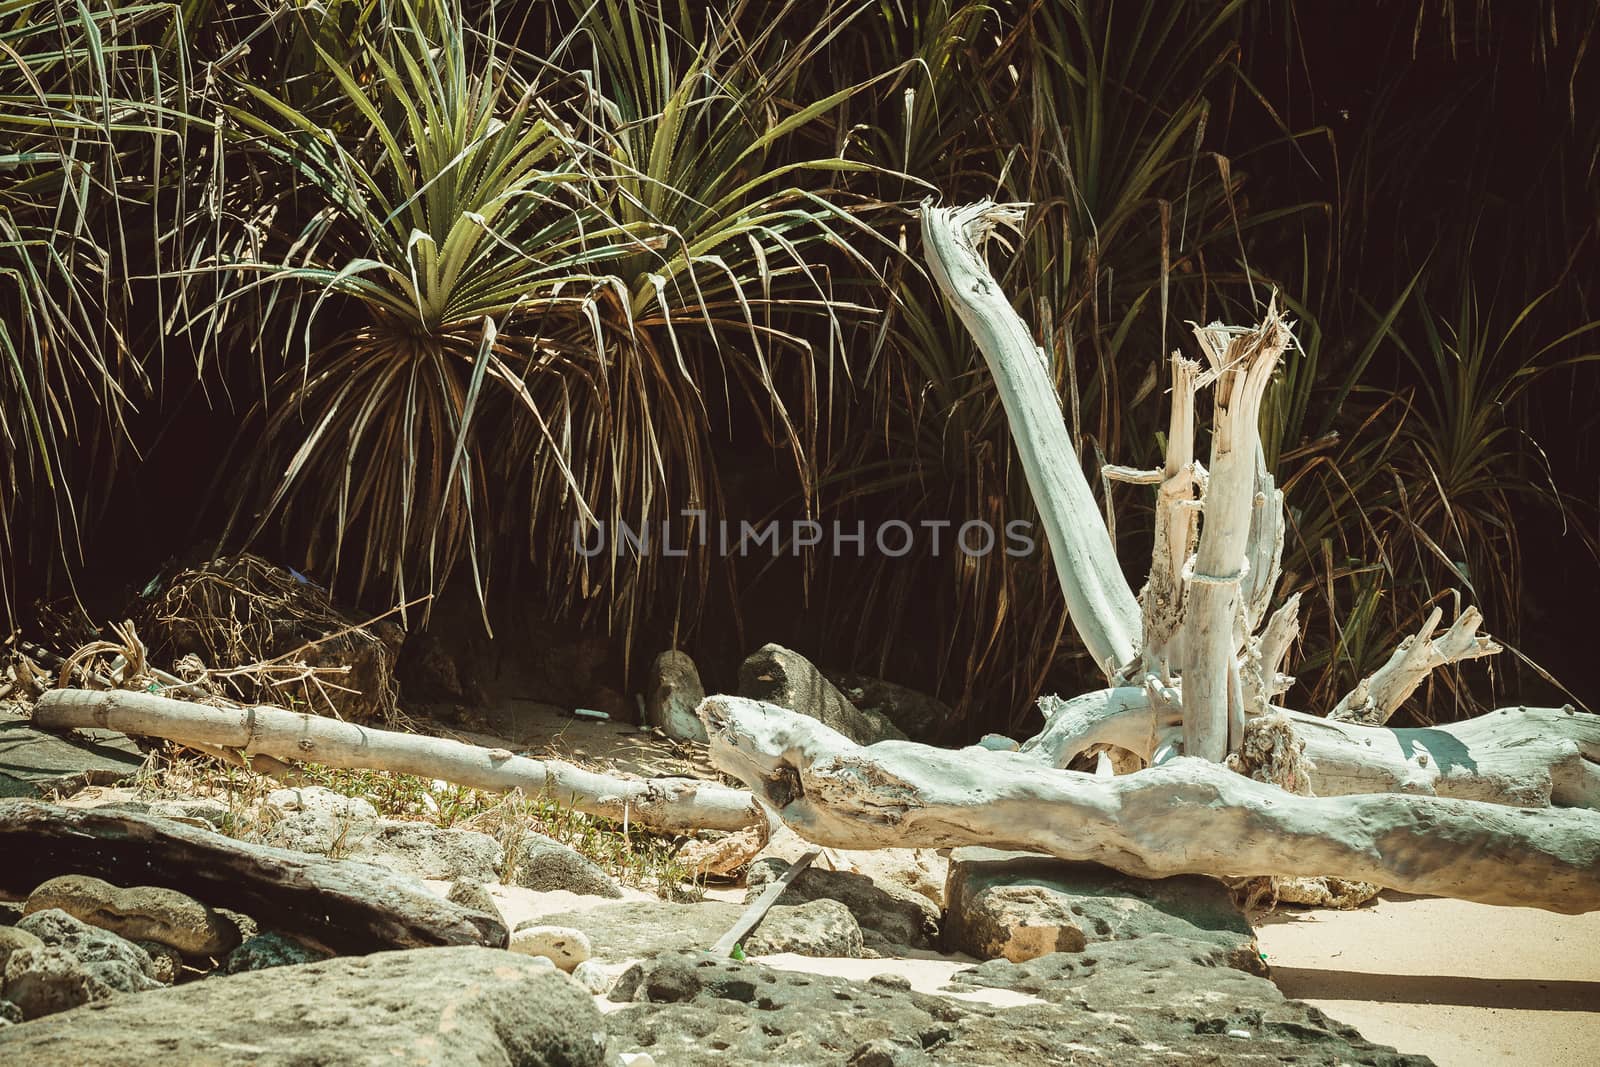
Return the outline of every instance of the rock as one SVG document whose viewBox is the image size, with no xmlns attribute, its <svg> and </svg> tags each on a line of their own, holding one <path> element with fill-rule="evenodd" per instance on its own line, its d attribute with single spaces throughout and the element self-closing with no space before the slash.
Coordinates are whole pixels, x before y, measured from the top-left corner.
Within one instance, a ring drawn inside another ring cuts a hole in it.
<svg viewBox="0 0 1600 1067">
<path fill-rule="evenodd" d="M 1346 1064 L 1420 1067 L 1428 1061 L 1373 1045 L 1314 1009 L 1285 999 L 1270 982 L 1232 969 L 1208 967 L 1192 959 L 1195 943 L 1158 935 L 1147 942 L 1116 942 L 1097 965 L 1087 965 L 1088 954 L 1054 954 L 1019 966 L 1000 960 L 957 974 L 968 991 L 988 985 L 1030 992 L 1033 1000 L 1018 1007 L 1003 1007 L 924 994 L 887 981 L 854 982 L 825 975 L 780 970 L 693 952 L 670 953 L 637 965 L 620 977 L 609 998 L 617 1007 L 604 1015 L 613 1055 L 644 1048 L 659 1062 L 728 1065 L 763 1063 L 950 1064 L 965 1067 L 1009 1067 L 1029 1063 L 1168 1067 L 1175 1063 Z M 1246 1049 L 1227 1030 L 1248 1029 L 1254 1036 Z"/>
<path fill-rule="evenodd" d="M 8 1025 L 22 1022 L 25 1018 L 19 1006 L 9 1000 L 0 1000 L 0 1024 Z M 3 967 L 0 967 L 0 985 L 3 985 Z"/>
<path fill-rule="evenodd" d="M 619 883 L 594 863 L 574 850 L 543 835 L 528 831 L 514 847 L 515 861 L 506 879 L 507 883 L 538 891 L 566 890 L 574 893 L 618 899 L 624 895 Z"/>
<path fill-rule="evenodd" d="M 0 1060 L 18 1063 L 59 1062 L 64 1049 L 80 1067 L 171 1067 L 175 1064 L 217 1063 L 378 1065 L 404 1062 L 421 1065 L 546 1065 L 550 1067 L 600 1067 L 604 1062 L 604 1024 L 589 994 L 566 976 L 528 959 L 494 949 L 459 947 L 386 952 L 192 982 L 5 1030 L 0 1038 Z"/>
<path fill-rule="evenodd" d="M 228 805 L 210 798 L 195 798 L 179 800 L 119 800 L 108 803 L 92 805 L 96 811 L 156 816 L 203 828 L 223 830 L 233 817 Z"/>
<path fill-rule="evenodd" d="M 102 960 L 84 963 L 83 967 L 91 977 L 113 992 L 120 993 L 137 993 L 162 988 L 162 983 L 131 964 L 121 960 Z"/>
<path fill-rule="evenodd" d="M 864 950 L 862 930 L 848 908 L 836 900 L 819 899 L 798 905 L 774 905 L 743 943 L 743 951 L 749 955 L 791 953 L 804 956 L 862 958 Z"/>
<path fill-rule="evenodd" d="M 590 908 L 540 916 L 537 922 L 576 929 L 585 933 L 590 941 L 594 958 L 614 962 L 642 959 L 687 948 L 709 948 L 735 923 L 744 910 L 741 905 L 719 901 L 705 901 L 690 904 L 653 901 L 623 901 Z"/>
<path fill-rule="evenodd" d="M 942 701 L 904 686 L 881 679 L 852 672 L 827 672 L 827 677 L 845 697 L 861 710 L 881 715 L 912 740 L 932 744 L 955 719 L 953 710 Z"/>
<path fill-rule="evenodd" d="M 848 871 L 866 876 L 879 884 L 909 890 L 925 897 L 942 911 L 949 861 L 939 850 L 920 848 L 889 848 L 866 850 L 850 850 L 829 848 L 819 860 L 819 864 L 829 869 Z M 790 863 L 815 846 L 779 823 L 756 859 L 780 859 Z"/>
<path fill-rule="evenodd" d="M 452 885 L 447 897 L 450 902 L 494 916 L 501 916 L 501 912 L 492 895 L 483 883 L 470 880 L 459 880 Z"/>
<path fill-rule="evenodd" d="M 509 950 L 523 955 L 547 958 L 561 970 L 571 973 L 579 964 L 588 960 L 593 952 L 589 939 L 582 931 L 571 928 L 524 922 L 511 934 Z"/>
<path fill-rule="evenodd" d="M 703 831 L 703 836 L 688 841 L 677 853 L 677 859 L 697 874 L 724 877 L 731 875 L 749 864 L 766 847 L 768 832 L 766 826 L 756 825 L 732 832 Z"/>
<path fill-rule="evenodd" d="M 1070 951 L 1080 935 L 1085 946 L 1162 934 L 1194 942 L 1211 952 L 1214 963 L 1264 975 L 1265 971 L 1252 928 L 1222 883 L 1198 875 L 1150 880 L 1134 878 L 1093 863 L 1075 863 L 1036 855 L 967 847 L 952 851 L 946 893 L 945 929 L 948 947 L 983 957 L 1029 955 L 1027 947 L 1049 942 L 1049 929 L 1057 929 L 1060 949 Z M 1078 934 L 1064 932 L 1068 924 L 1077 927 Z M 1018 931 L 1013 939 L 1003 929 Z"/>
<path fill-rule="evenodd" d="M 415 878 L 452 881 L 467 880 L 482 882 L 497 882 L 505 851 L 493 837 L 476 831 L 440 827 L 424 823 L 384 819 L 378 821 L 370 834 L 364 835 L 341 852 L 341 856 L 372 863 Z"/>
<path fill-rule="evenodd" d="M 124 963 L 148 977 L 153 974 L 153 962 L 142 948 L 110 931 L 86 923 L 59 908 L 30 912 L 15 929 L 35 935 L 45 946 L 59 947 L 83 963 L 112 961 Z"/>
<path fill-rule="evenodd" d="M 312 963 L 328 958 L 328 954 L 281 933 L 269 931 L 250 937 L 230 953 L 220 970 L 229 975 L 272 968 Z"/>
<path fill-rule="evenodd" d="M 704 725 L 695 713 L 696 708 L 706 695 L 694 661 L 685 653 L 674 650 L 661 653 L 652 663 L 645 689 L 645 716 L 647 724 L 658 728 L 670 738 L 680 741 L 689 741 L 705 744 L 708 739 Z"/>
<path fill-rule="evenodd" d="M 904 739 L 905 735 L 880 713 L 858 709 L 813 665 L 801 655 L 776 644 L 767 644 L 747 658 L 739 669 L 739 695 L 777 705 L 818 720 L 859 744 L 870 744 L 887 739 Z"/>
<path fill-rule="evenodd" d="M 12 927 L 0 927 L 0 973 L 2 973 L 7 959 L 14 950 L 40 948 L 45 946 L 44 942 L 32 933 Z"/>
<path fill-rule="evenodd" d="M 0 996 L 17 1006 L 25 1019 L 31 1020 L 114 995 L 112 990 L 88 971 L 84 963 L 59 945 L 15 950 L 10 955 L 0 979 Z M 4 1046 L 0 1044 L 0 1059 L 8 1059 Z"/>
<path fill-rule="evenodd" d="M 347 855 L 365 839 L 376 832 L 378 817 L 375 807 L 365 799 L 348 797 L 325 788 L 313 786 L 299 789 L 284 789 L 269 793 L 261 809 L 262 818 L 268 824 L 259 838 L 263 844 L 322 855 Z"/>
<path fill-rule="evenodd" d="M 1088 942 L 1066 898 L 1039 885 L 986 885 L 975 892 L 963 895 L 946 917 L 945 928 L 949 943 L 956 949 L 985 960 L 1003 958 L 1016 964 L 1055 952 L 1076 952 L 1085 948 Z"/>
<path fill-rule="evenodd" d="M 26 719 L 0 720 L 0 797 L 36 798 L 53 793 L 71 793 L 86 785 L 111 785 L 131 778 L 143 765 L 144 757 L 132 740 L 123 734 L 105 730 L 82 730 L 59 734 L 38 730 Z"/>
<path fill-rule="evenodd" d="M 23 902 L 5 901 L 0 901 L 0 926 L 13 926 L 23 915 Z"/>
<path fill-rule="evenodd" d="M 590 959 L 576 965 L 571 974 L 575 980 L 593 995 L 604 995 L 610 992 L 623 968 Z"/>
<path fill-rule="evenodd" d="M 793 881 L 778 900 L 778 904 L 797 904 L 824 898 L 839 901 L 852 913 L 862 931 L 865 947 L 877 953 L 889 955 L 901 954 L 904 948 L 925 949 L 938 947 L 940 909 L 924 896 L 893 884 L 881 884 L 864 875 L 846 871 L 829 871 L 813 863 Z M 761 888 L 788 869 L 789 863 L 771 858 L 752 863 L 746 880 L 750 888 L 746 900 L 753 900 Z"/>
<path fill-rule="evenodd" d="M 134 943 L 148 954 L 153 965 L 149 976 L 160 984 L 169 985 L 176 981 L 183 971 L 183 955 L 173 947 L 158 942 L 146 940 L 135 940 Z"/>
<path fill-rule="evenodd" d="M 160 887 L 120 888 L 100 879 L 82 875 L 67 875 L 54 878 L 34 889 L 24 909 L 30 913 L 55 908 L 127 939 L 157 941 L 190 956 L 221 956 L 237 945 L 236 930 L 216 912 L 183 893 Z"/>
</svg>

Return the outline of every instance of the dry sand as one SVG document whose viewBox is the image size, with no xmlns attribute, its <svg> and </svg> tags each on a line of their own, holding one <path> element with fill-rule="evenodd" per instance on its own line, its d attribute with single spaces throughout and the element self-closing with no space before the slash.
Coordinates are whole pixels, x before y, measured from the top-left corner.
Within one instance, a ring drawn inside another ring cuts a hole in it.
<svg viewBox="0 0 1600 1067">
<path fill-rule="evenodd" d="M 1278 984 L 1287 995 L 1312 1003 L 1336 1019 L 1354 1025 L 1370 1040 L 1432 1057 L 1439 1065 L 1587 1065 L 1600 1063 L 1600 912 L 1577 916 L 1386 893 L 1372 905 L 1352 911 L 1286 909 L 1256 917 L 1259 939 Z"/>
</svg>

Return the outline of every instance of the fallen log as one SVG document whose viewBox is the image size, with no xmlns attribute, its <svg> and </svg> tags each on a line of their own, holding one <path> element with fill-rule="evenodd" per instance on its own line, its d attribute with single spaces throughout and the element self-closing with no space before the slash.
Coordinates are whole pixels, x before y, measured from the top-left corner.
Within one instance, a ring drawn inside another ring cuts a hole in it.
<svg viewBox="0 0 1600 1067">
<path fill-rule="evenodd" d="M 1462 722 L 1419 728 L 1389 728 L 1337 721 L 1279 708 L 1270 709 L 1287 716 L 1296 737 L 1304 742 L 1310 790 L 1318 796 L 1394 793 L 1448 797 L 1522 807 L 1579 807 L 1600 809 L 1600 716 L 1576 712 L 1571 708 L 1516 708 L 1506 708 Z M 1145 689 L 1122 687 L 1083 694 L 1070 700 L 1046 697 L 1040 704 L 1048 713 L 1044 730 L 1021 745 L 1021 754 L 1052 768 L 1062 768 L 1097 745 L 1115 745 L 1151 763 L 1161 745 L 1176 738 L 1180 721 L 1174 705 Z"/>
<path fill-rule="evenodd" d="M 217 708 L 140 692 L 58 689 L 45 692 L 34 707 L 34 724 L 47 729 L 98 728 L 236 750 L 247 756 L 260 754 L 342 768 L 378 770 L 416 775 L 481 789 L 546 794 L 558 802 L 587 813 L 667 831 L 710 829 L 731 831 L 763 823 L 766 817 L 750 794 L 720 784 L 684 778 L 628 779 L 598 773 L 557 761 L 543 761 L 452 740 L 390 731 L 315 715 L 269 707 Z"/>
<path fill-rule="evenodd" d="M 150 816 L 67 808 L 31 800 L 0 800 L 0 892 L 19 900 L 48 879 L 65 874 L 91 875 L 121 886 L 156 886 L 178 890 L 210 906 L 242 912 L 264 928 L 294 934 L 341 954 L 360 954 L 393 949 L 461 945 L 506 946 L 509 933 L 500 919 L 447 902 L 412 880 L 372 864 L 330 858 L 238 841 L 212 831 Z"/>
<path fill-rule="evenodd" d="M 780 708 L 736 697 L 716 696 L 699 705 L 715 765 L 745 782 L 797 833 L 816 844 L 840 848 L 988 846 L 1094 861 L 1143 878 L 1198 872 L 1221 877 L 1331 876 L 1423 894 L 1573 913 L 1600 910 L 1600 814 L 1586 809 L 1528 809 L 1434 797 L 1390 794 L 1302 797 L 1196 758 L 1179 758 L 1135 774 L 1107 777 L 1046 768 L 1027 754 L 972 748 L 954 752 L 893 740 L 862 748 L 818 722 Z"/>
</svg>

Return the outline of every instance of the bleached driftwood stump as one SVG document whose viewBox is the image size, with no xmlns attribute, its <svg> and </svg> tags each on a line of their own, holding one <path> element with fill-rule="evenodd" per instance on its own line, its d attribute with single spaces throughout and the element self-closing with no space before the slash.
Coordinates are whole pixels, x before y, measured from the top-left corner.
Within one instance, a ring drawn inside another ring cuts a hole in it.
<svg viewBox="0 0 1600 1067">
<path fill-rule="evenodd" d="M 1289 324 L 1273 304 L 1255 329 L 1207 326 L 1194 331 L 1208 369 L 1174 354 L 1171 422 L 1164 465 L 1151 471 L 1106 467 L 1105 478 L 1157 487 L 1156 534 L 1148 580 L 1137 600 L 1131 592 L 1078 461 L 1043 354 L 988 269 L 981 250 L 996 226 L 1018 224 L 1023 207 L 985 203 L 957 208 L 922 207 L 924 244 L 934 278 L 974 337 L 997 386 L 1050 546 L 1073 624 L 1110 686 L 1069 700 L 1043 699 L 1046 727 L 1014 753 L 971 748 L 952 753 L 902 741 L 859 747 L 812 720 L 755 701 L 713 696 L 699 706 L 717 766 L 743 780 L 798 832 L 818 844 L 854 848 L 983 844 L 1099 861 L 1137 875 L 1334 877 L 1411 891 L 1571 912 L 1600 908 L 1600 717 L 1559 709 L 1507 709 L 1451 726 L 1406 730 L 1383 725 L 1435 668 L 1498 651 L 1470 607 L 1437 639 L 1441 610 L 1323 719 L 1275 706 L 1292 681 L 1281 672 L 1299 626 L 1298 596 L 1271 610 L 1284 545 L 1283 499 L 1262 459 L 1259 408 L 1275 367 L 1293 345 Z M 1195 394 L 1215 389 L 1209 470 L 1195 460 Z M 1119 777 L 1065 770 L 1073 759 L 1109 750 L 1140 769 Z M 1266 767 L 1251 753 L 1288 753 L 1287 766 Z"/>
</svg>

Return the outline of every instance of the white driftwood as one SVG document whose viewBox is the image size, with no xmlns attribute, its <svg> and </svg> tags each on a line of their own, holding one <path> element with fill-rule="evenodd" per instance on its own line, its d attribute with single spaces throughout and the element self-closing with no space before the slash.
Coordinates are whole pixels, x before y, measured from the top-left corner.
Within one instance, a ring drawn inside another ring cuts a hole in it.
<svg viewBox="0 0 1600 1067">
<path fill-rule="evenodd" d="M 1259 635 L 1248 639 L 1242 673 L 1247 717 L 1265 714 L 1271 710 L 1275 698 L 1288 690 L 1295 680 L 1281 672 L 1288 652 L 1299 631 L 1299 610 L 1301 594 L 1295 593 L 1273 613 Z"/>
<path fill-rule="evenodd" d="M 1387 662 L 1357 685 L 1329 714 L 1332 719 L 1381 726 L 1397 711 L 1434 669 L 1454 662 L 1497 654 L 1502 648 L 1489 637 L 1478 633 L 1483 618 L 1475 607 L 1466 607 L 1447 631 L 1434 640 L 1433 635 L 1442 618 L 1442 609 L 1435 607 L 1417 634 L 1403 640 Z"/>
<path fill-rule="evenodd" d="M 1200 365 L 1174 351 L 1170 361 L 1172 380 L 1168 438 L 1155 509 L 1155 532 L 1149 576 L 1140 596 L 1142 619 L 1142 672 L 1164 685 L 1172 682 L 1172 665 L 1182 663 L 1182 650 L 1174 644 L 1183 618 L 1186 585 L 1182 579 L 1183 568 L 1194 548 L 1198 519 L 1197 498 L 1204 485 L 1205 471 L 1194 461 L 1195 407 Z"/>
<path fill-rule="evenodd" d="M 733 830 L 763 823 L 766 817 L 750 794 L 714 783 L 682 778 L 626 779 L 598 773 L 557 761 L 543 761 L 447 739 L 402 733 L 272 707 L 216 708 L 144 693 L 58 689 L 43 693 L 34 709 L 34 724 L 48 729 L 97 728 L 239 750 L 248 756 L 259 753 L 342 768 L 382 770 L 439 779 L 475 788 L 543 794 L 583 812 L 669 831 L 702 829 Z"/>
<path fill-rule="evenodd" d="M 1389 792 L 1459 798 L 1520 807 L 1556 806 L 1600 808 L 1600 717 L 1564 708 L 1508 708 L 1462 722 L 1417 729 L 1376 727 L 1327 719 L 1272 707 L 1285 715 L 1304 748 L 1310 789 L 1318 797 Z M 1044 730 L 1023 744 L 1020 753 L 1046 766 L 1063 769 L 1075 758 L 1101 745 L 1115 745 L 1150 763 L 1163 742 L 1171 739 L 1180 724 L 1170 697 L 1130 686 L 1085 694 L 1068 701 L 1041 701 L 1051 709 Z"/>
<path fill-rule="evenodd" d="M 1134 774 L 1108 777 L 1044 768 L 1025 754 L 971 748 L 955 752 L 890 740 L 863 749 L 815 720 L 744 698 L 717 696 L 700 705 L 715 764 L 749 784 L 798 834 L 820 845 L 847 848 L 959 846 L 974 843 L 1099 862 L 1142 878 L 1199 872 L 1223 877 L 1331 876 L 1386 885 L 1403 891 L 1570 913 L 1600 910 L 1600 813 L 1588 810 L 1526 809 L 1430 797 L 1379 795 L 1304 798 L 1205 761 L 1184 757 Z"/>
<path fill-rule="evenodd" d="M 1237 659 L 1245 638 L 1241 619 L 1257 481 L 1259 408 L 1279 357 L 1289 343 L 1290 333 L 1274 302 L 1259 327 L 1237 332 L 1215 325 L 1194 330 L 1215 375 L 1213 428 L 1208 483 L 1205 491 L 1200 539 L 1192 565 L 1184 575 L 1188 588 L 1182 635 L 1185 658 L 1183 673 L 1184 753 L 1220 763 L 1242 731 L 1244 714 Z"/>
<path fill-rule="evenodd" d="M 985 202 L 951 209 L 922 204 L 923 241 L 934 280 L 973 337 L 995 381 L 1025 475 L 1043 525 L 1073 625 L 1108 680 L 1134 661 L 1140 646 L 1140 610 L 1120 566 L 1069 435 L 1046 358 L 994 279 L 980 251 L 996 226 L 1016 226 L 1026 206 Z"/>
</svg>

